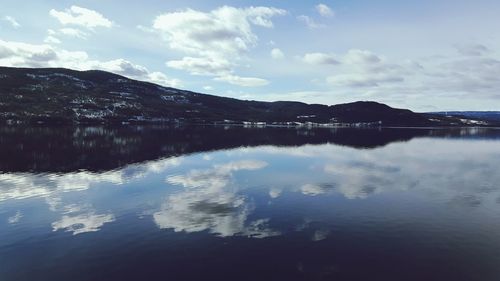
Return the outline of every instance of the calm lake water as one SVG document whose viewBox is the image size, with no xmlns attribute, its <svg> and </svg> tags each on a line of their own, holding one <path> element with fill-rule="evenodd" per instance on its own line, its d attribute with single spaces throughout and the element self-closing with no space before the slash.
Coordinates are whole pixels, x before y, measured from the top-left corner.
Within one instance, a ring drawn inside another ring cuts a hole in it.
<svg viewBox="0 0 500 281">
<path fill-rule="evenodd" d="M 205 127 L 176 128 L 141 126 L 135 127 L 6 127 L 0 128 L 0 281 L 45 280 L 430 280 L 500 280 L 500 130 L 492 129 L 429 130 L 425 129 L 320 129 L 314 130 Z"/>
</svg>

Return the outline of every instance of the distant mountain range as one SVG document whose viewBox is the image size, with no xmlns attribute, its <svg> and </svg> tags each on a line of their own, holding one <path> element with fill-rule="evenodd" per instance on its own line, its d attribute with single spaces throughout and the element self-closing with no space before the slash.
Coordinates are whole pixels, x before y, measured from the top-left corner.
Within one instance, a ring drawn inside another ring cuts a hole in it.
<svg viewBox="0 0 500 281">
<path fill-rule="evenodd" d="M 500 111 L 450 111 L 446 112 L 434 112 L 429 114 L 436 114 L 444 116 L 451 116 L 460 117 L 468 119 L 479 119 L 494 122 L 500 122 Z"/>
<path fill-rule="evenodd" d="M 404 126 L 429 127 L 442 126 L 497 125 L 500 121 L 477 115 L 468 117 L 447 115 L 438 113 L 417 113 L 404 109 L 397 109 L 375 102 L 357 102 L 330 106 L 286 101 L 271 102 L 249 101 L 192 92 L 134 80 L 108 72 L 94 70 L 88 71 L 78 71 L 60 68 L 22 68 L 0 67 L 0 122 L 15 123 L 85 124 L 90 123 L 130 123 L 155 122 L 209 124 L 282 125 L 294 125 L 323 126 L 327 125 L 348 126 Z"/>
</svg>

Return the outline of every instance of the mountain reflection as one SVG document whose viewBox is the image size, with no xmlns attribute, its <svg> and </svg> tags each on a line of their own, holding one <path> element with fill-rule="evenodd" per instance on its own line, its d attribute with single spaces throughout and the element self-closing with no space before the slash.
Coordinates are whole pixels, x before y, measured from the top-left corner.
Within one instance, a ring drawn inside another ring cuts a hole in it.
<svg viewBox="0 0 500 281">
<path fill-rule="evenodd" d="M 114 170 L 134 163 L 138 163 L 192 153 L 262 145 L 295 146 L 330 143 L 357 148 L 374 148 L 381 147 L 393 142 L 406 141 L 416 137 L 459 137 L 500 138 L 498 131 L 476 128 L 445 130 L 415 129 L 316 129 L 270 128 L 265 129 L 233 127 L 206 127 L 200 126 L 175 128 L 160 126 L 89 127 L 0 127 L 0 172 L 59 172 L 64 173 L 82 170 L 97 172 Z"/>
<path fill-rule="evenodd" d="M 372 273 L 391 272 L 396 266 L 405 270 L 396 280 L 408 280 L 407 268 L 413 266 L 410 272 L 420 272 L 422 261 L 427 261 L 428 273 L 412 280 L 423 280 L 441 270 L 443 265 L 471 280 L 485 272 L 498 277 L 500 197 L 500 131 L 477 129 L 463 130 L 391 129 L 373 130 L 321 130 L 218 128 L 108 128 L 14 129 L 0 137 L 0 154 L 14 158 L 0 158 L 0 280 L 34 280 L 30 268 L 45 280 L 107 280 L 148 279 L 150 271 L 163 278 L 166 271 L 176 280 L 238 280 L 242 272 L 251 279 L 259 279 L 263 273 L 276 272 L 275 280 L 324 280 L 318 277 L 326 272 L 333 277 L 343 273 L 343 280 L 364 280 L 351 277 L 362 269 Z M 477 268 L 478 274 L 467 271 L 469 264 Z M 447 276 L 442 280 L 461 280 Z"/>
<path fill-rule="evenodd" d="M 96 153 L 81 158 L 76 166 L 63 162 L 57 162 L 53 170 L 71 170 L 71 172 L 30 172 L 31 168 L 39 166 L 38 159 L 50 158 L 51 150 L 44 156 L 33 154 L 36 160 L 30 163 L 8 165 L 8 161 L 2 160 L 2 165 L 8 169 L 0 173 L 0 211 L 6 214 L 5 221 L 11 225 L 22 223 L 31 216 L 21 208 L 8 206 L 19 200 L 42 200 L 53 231 L 69 232 L 74 235 L 98 231 L 119 219 L 118 213 L 134 209 L 138 218 L 147 214 L 159 229 L 170 229 L 177 233 L 206 232 L 220 237 L 237 236 L 261 238 L 284 234 L 287 230 L 273 225 L 273 215 L 258 212 L 265 206 L 272 208 L 274 202 L 280 202 L 294 196 L 302 196 L 311 202 L 332 196 L 340 196 L 346 200 L 368 199 L 377 195 L 389 196 L 403 192 L 413 193 L 446 203 L 450 208 L 478 208 L 500 200 L 500 175 L 497 170 L 500 165 L 500 147 L 496 141 L 497 131 L 485 131 L 484 138 L 480 138 L 482 131 L 474 131 L 469 135 L 460 130 L 454 134 L 445 130 L 418 130 L 419 134 L 428 135 L 403 142 L 396 142 L 368 149 L 322 142 L 360 135 L 380 136 L 381 132 L 375 130 L 347 131 L 311 131 L 309 135 L 323 135 L 322 139 L 303 139 L 303 134 L 296 134 L 297 139 L 289 138 L 290 130 L 270 130 L 270 136 L 265 135 L 266 130 L 257 130 L 255 136 L 246 140 L 243 145 L 273 142 L 279 142 L 281 132 L 293 146 L 268 145 L 236 147 L 240 140 L 230 140 L 234 148 L 229 148 L 222 143 L 212 144 L 203 142 L 216 139 L 197 133 L 182 132 L 192 140 L 182 145 L 182 140 L 168 142 L 174 146 L 162 146 L 161 137 L 153 146 L 165 148 L 162 153 L 150 151 L 148 158 L 174 154 L 179 155 L 136 163 L 145 147 L 130 145 L 151 142 L 161 134 L 167 136 L 175 133 L 158 130 L 129 138 L 119 137 L 120 131 L 86 128 L 73 133 L 81 139 L 69 147 L 100 147 L 99 142 L 84 140 L 95 133 L 112 143 L 125 143 L 129 150 L 114 162 L 110 159 L 104 166 L 98 165 L 91 170 L 75 169 L 79 165 L 87 166 L 97 160 L 83 160 L 101 156 Z M 319 226 L 312 235 L 314 241 L 320 241 L 329 236 L 330 229 Z M 232 133 L 230 129 L 217 131 L 222 139 Z M 184 154 L 171 148 L 183 146 L 183 153 L 199 151 L 203 153 Z M 19 153 L 26 159 L 27 152 L 22 149 L 8 153 Z M 121 167 L 111 170 L 100 170 L 107 165 Z M 40 170 L 51 170 L 50 161 Z M 28 171 L 16 171 L 24 166 L 31 167 Z M 219 145 L 227 149 L 221 150 L 210 150 Z M 241 135 L 247 129 L 236 129 Z M 135 197 L 131 202 L 128 191 Z M 119 148 L 112 148 L 116 151 L 126 151 Z M 413 134 L 411 130 L 403 135 Z"/>
</svg>

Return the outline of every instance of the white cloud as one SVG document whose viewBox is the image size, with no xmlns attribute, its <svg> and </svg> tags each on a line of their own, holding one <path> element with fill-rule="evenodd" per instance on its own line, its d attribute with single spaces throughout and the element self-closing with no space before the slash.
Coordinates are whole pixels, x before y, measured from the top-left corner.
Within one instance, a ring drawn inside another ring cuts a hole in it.
<svg viewBox="0 0 500 281">
<path fill-rule="evenodd" d="M 312 29 L 322 28 L 326 27 L 326 25 L 319 23 L 318 24 L 315 20 L 308 16 L 304 15 L 301 15 L 297 17 L 298 20 L 302 22 L 308 27 Z"/>
<path fill-rule="evenodd" d="M 416 60 L 394 58 L 368 50 L 358 49 L 352 49 L 343 53 L 311 52 L 295 57 L 297 61 L 301 61 L 310 65 L 293 66 L 300 71 L 301 77 L 307 77 L 312 84 L 325 88 L 321 90 L 300 91 L 284 90 L 276 92 L 269 92 L 264 95 L 255 94 L 239 95 L 246 99 L 257 99 L 269 101 L 288 100 L 316 103 L 330 104 L 348 102 L 356 100 L 373 100 L 389 104 L 396 107 L 407 108 L 418 111 L 437 111 L 435 105 L 441 110 L 451 110 L 455 109 L 464 110 L 496 110 L 499 104 L 500 90 L 500 79 L 495 75 L 500 72 L 500 59 L 496 53 L 486 46 L 479 44 L 469 44 L 470 48 L 461 52 L 450 50 L 450 55 L 423 57 Z M 327 65 L 329 68 L 319 68 L 318 65 Z M 291 70 L 289 73 L 297 74 L 297 70 Z"/>
<path fill-rule="evenodd" d="M 64 35 L 77 38 L 86 39 L 89 35 L 89 34 L 80 30 L 73 28 L 61 28 L 60 30 L 59 28 L 59 33 Z"/>
<path fill-rule="evenodd" d="M 208 57 L 185 57 L 181 60 L 173 60 L 166 63 L 167 66 L 176 69 L 184 70 L 194 75 L 216 75 L 227 74 L 231 72 L 232 65 L 225 59 L 216 59 Z"/>
<path fill-rule="evenodd" d="M 270 53 L 272 58 L 275 59 L 283 59 L 285 56 L 283 52 L 278 48 L 273 48 Z"/>
<path fill-rule="evenodd" d="M 76 6 L 71 6 L 71 8 L 61 12 L 53 9 L 48 13 L 55 18 L 63 25 L 71 25 L 75 27 L 64 27 L 57 30 L 49 29 L 47 30 L 48 35 L 43 42 L 60 44 L 61 40 L 57 37 L 64 36 L 82 39 L 87 39 L 90 35 L 89 33 L 81 30 L 76 27 L 82 28 L 94 32 L 96 27 L 110 28 L 115 24 L 107 19 L 98 12 Z"/>
<path fill-rule="evenodd" d="M 184 70 L 195 75 L 202 75 L 217 76 L 219 81 L 225 81 L 236 85 L 247 86 L 264 85 L 264 79 L 256 78 L 243 78 L 234 74 L 234 68 L 239 60 L 253 47 L 257 45 L 258 37 L 253 30 L 254 26 L 273 28 L 272 17 L 286 14 L 286 11 L 271 7 L 259 7 L 239 8 L 224 6 L 208 12 L 203 12 L 190 9 L 163 14 L 155 18 L 152 28 L 157 31 L 168 44 L 171 49 L 180 51 L 188 55 L 179 60 L 172 60 L 167 62 L 168 67 Z M 195 58 L 189 55 L 196 55 Z"/>
<path fill-rule="evenodd" d="M 334 55 L 322 53 L 306 53 L 302 59 L 305 62 L 309 64 L 318 65 L 337 65 L 341 63 L 336 59 Z"/>
<path fill-rule="evenodd" d="M 478 100 L 494 100 L 499 97 L 500 89 L 500 81 L 495 74 L 500 71 L 500 60 L 491 53 L 487 47 L 479 44 L 472 44 L 459 47 L 459 55 L 435 57 L 418 61 L 407 60 L 394 63 L 388 59 L 366 50 L 350 50 L 343 56 L 339 56 L 341 63 L 324 80 L 339 93 L 349 93 L 350 99 L 369 99 L 373 97 L 379 100 L 383 99 L 387 101 L 398 102 L 403 107 L 412 106 L 422 100 L 439 98 L 443 99 L 461 101 L 465 98 Z"/>
<path fill-rule="evenodd" d="M 80 70 L 98 69 L 112 72 L 135 79 L 144 80 L 163 85 L 175 87 L 181 85 L 179 80 L 170 78 L 161 72 L 150 72 L 146 67 L 136 64 L 124 59 L 118 59 L 106 61 L 91 60 L 86 52 L 78 51 L 69 51 L 51 46 L 47 44 L 40 45 L 0 40 L 0 64 L 5 66 L 24 67 L 62 67 Z M 45 41 L 56 43 L 58 39 L 49 36 Z M 49 30 L 49 34 L 54 33 Z"/>
<path fill-rule="evenodd" d="M 433 69 L 425 73 L 431 77 L 428 85 L 434 89 L 445 92 L 442 94 L 456 94 L 460 93 L 468 95 L 473 93 L 476 98 L 500 98 L 500 80 L 496 74 L 500 72 L 500 59 L 483 56 L 469 55 L 467 56 L 458 58 L 451 60 L 440 61 L 437 65 L 433 65 Z"/>
<path fill-rule="evenodd" d="M 213 80 L 226 82 L 230 84 L 246 87 L 258 87 L 268 85 L 270 82 L 267 80 L 259 78 L 251 77 L 242 77 L 234 75 L 224 75 L 226 76 L 221 76 L 214 78 L 215 79 Z"/>
<path fill-rule="evenodd" d="M 57 37 L 50 35 L 48 36 L 44 39 L 44 43 L 51 44 L 59 44 L 61 43 L 61 39 L 60 41 Z"/>
<path fill-rule="evenodd" d="M 330 17 L 334 16 L 334 13 L 332 9 L 325 4 L 319 4 L 315 6 L 316 11 L 322 16 L 325 17 Z"/>
<path fill-rule="evenodd" d="M 238 55 L 246 51 L 257 43 L 257 36 L 252 29 L 252 25 L 269 28 L 273 25 L 270 19 L 274 16 L 286 14 L 284 10 L 267 7 L 236 8 L 228 6 L 224 6 L 206 13 L 190 9 L 169 13 L 165 13 L 157 17 L 154 21 L 153 28 L 159 31 L 172 49 L 179 50 L 187 53 L 201 55 L 213 58 L 220 58 L 232 55 Z"/>
<path fill-rule="evenodd" d="M 348 51 L 348 52 L 344 58 L 344 60 L 346 63 L 354 65 L 359 64 L 375 64 L 381 62 L 382 60 L 380 57 L 373 53 L 366 50 L 352 49 Z"/>
<path fill-rule="evenodd" d="M 337 86 L 354 87 L 378 87 L 382 83 L 404 82 L 404 78 L 396 74 L 383 73 L 379 74 L 375 73 L 353 73 L 347 74 L 334 75 L 327 77 L 327 82 L 331 85 Z"/>
<path fill-rule="evenodd" d="M 148 74 L 148 71 L 146 67 L 134 64 L 124 59 L 118 59 L 114 60 L 99 63 L 99 68 L 112 72 L 120 74 L 127 76 L 136 77 L 144 76 Z"/>
<path fill-rule="evenodd" d="M 232 64 L 224 59 L 217 60 L 209 57 L 185 57 L 181 60 L 173 60 L 166 63 L 171 68 L 188 71 L 190 74 L 195 75 L 216 76 L 213 80 L 226 82 L 230 84 L 246 87 L 256 87 L 268 85 L 269 81 L 261 78 L 249 77 L 243 77 L 232 74 Z"/>
<path fill-rule="evenodd" d="M 7 16 L 3 17 L 3 20 L 9 23 L 11 27 L 15 28 L 16 29 L 20 27 L 21 27 L 21 26 L 14 17 L 10 16 Z"/>
<path fill-rule="evenodd" d="M 114 24 L 113 22 L 106 18 L 101 14 L 93 10 L 88 9 L 73 5 L 70 8 L 63 11 L 58 11 L 54 9 L 50 10 L 49 14 L 53 17 L 57 19 L 61 24 L 66 25 L 74 25 L 84 27 L 92 30 L 97 27 L 111 28 Z"/>
<path fill-rule="evenodd" d="M 80 30 L 75 28 L 62 28 L 57 30 L 49 29 L 47 31 L 48 35 L 44 40 L 45 43 L 54 44 L 60 44 L 61 40 L 57 37 L 55 36 L 64 36 L 82 39 L 86 39 L 89 37 L 89 33 Z"/>
<path fill-rule="evenodd" d="M 148 81 L 158 84 L 171 87 L 178 87 L 182 86 L 182 82 L 178 79 L 173 78 L 169 78 L 168 76 L 161 72 L 151 72 L 146 75 Z"/>
<path fill-rule="evenodd" d="M 52 61 L 57 59 L 57 55 L 54 49 L 50 45 L 44 44 L 40 45 L 36 45 L 19 42 L 9 42 L 0 40 L 0 64 L 7 66 L 24 66 L 37 67 L 45 65 L 47 61 Z"/>
<path fill-rule="evenodd" d="M 405 80 L 404 76 L 409 73 L 409 69 L 399 65 L 387 63 L 379 56 L 369 51 L 365 50 L 352 49 L 347 52 L 339 61 L 335 55 L 320 53 L 309 53 L 304 55 L 303 61 L 312 64 L 318 65 L 322 64 L 339 65 L 338 74 L 331 74 L 326 77 L 326 82 L 332 86 L 350 88 L 363 88 L 378 87 L 382 84 L 403 82 Z"/>
</svg>

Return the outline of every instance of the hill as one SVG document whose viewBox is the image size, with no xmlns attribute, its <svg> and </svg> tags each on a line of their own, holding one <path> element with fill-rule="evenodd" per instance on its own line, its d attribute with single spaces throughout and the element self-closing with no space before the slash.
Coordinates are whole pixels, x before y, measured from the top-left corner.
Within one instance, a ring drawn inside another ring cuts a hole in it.
<svg viewBox="0 0 500 281">
<path fill-rule="evenodd" d="M 161 86 L 146 82 L 134 80 L 108 72 L 94 70 L 88 71 L 78 71 L 61 68 L 22 68 L 0 67 L 0 121 L 11 123 L 127 123 L 149 122 L 192 123 L 210 124 L 214 123 L 235 123 L 298 124 L 335 123 L 345 125 L 373 125 L 396 126 L 434 126 L 465 125 L 459 118 L 450 118 L 445 116 L 415 113 L 409 110 L 392 108 L 386 105 L 374 102 L 357 102 L 332 106 L 285 101 L 271 102 L 249 101 L 204 94 Z"/>
</svg>

